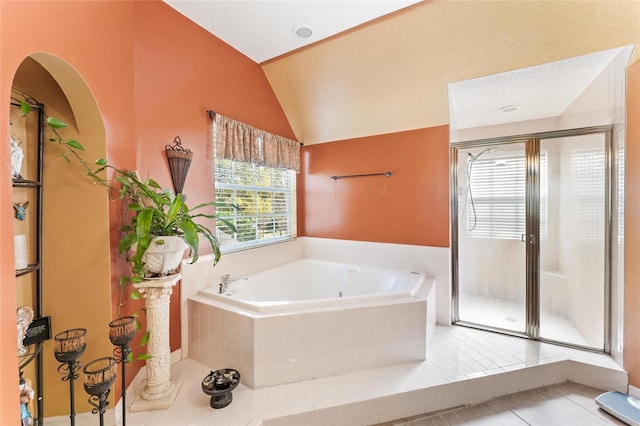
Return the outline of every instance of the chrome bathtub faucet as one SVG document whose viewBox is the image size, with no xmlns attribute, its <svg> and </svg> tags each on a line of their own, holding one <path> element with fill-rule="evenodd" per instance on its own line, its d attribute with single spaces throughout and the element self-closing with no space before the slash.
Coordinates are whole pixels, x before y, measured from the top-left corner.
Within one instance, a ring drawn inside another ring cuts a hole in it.
<svg viewBox="0 0 640 426">
<path fill-rule="evenodd" d="M 230 274 L 226 274 L 222 276 L 221 277 L 221 283 L 219 283 L 219 294 L 222 294 L 227 291 L 227 289 L 230 283 L 239 280 L 245 280 L 249 278 L 250 277 L 246 275 L 244 276 L 233 277 L 232 278 Z"/>
</svg>

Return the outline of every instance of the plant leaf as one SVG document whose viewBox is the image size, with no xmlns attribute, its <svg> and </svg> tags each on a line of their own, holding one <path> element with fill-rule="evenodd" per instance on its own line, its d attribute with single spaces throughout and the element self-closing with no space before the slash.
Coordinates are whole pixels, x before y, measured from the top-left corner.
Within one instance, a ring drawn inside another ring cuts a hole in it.
<svg viewBox="0 0 640 426">
<path fill-rule="evenodd" d="M 130 249 L 137 241 L 137 237 L 136 233 L 132 232 L 131 232 L 122 237 L 119 243 L 119 253 L 123 253 Z"/>
<path fill-rule="evenodd" d="M 179 228 L 184 232 L 183 238 L 187 244 L 191 249 L 193 253 L 194 263 L 197 259 L 198 255 L 199 237 L 197 232 L 197 226 L 192 222 L 188 222 L 182 221 L 178 223 Z"/>
<path fill-rule="evenodd" d="M 54 117 L 48 117 L 47 120 L 47 125 L 52 128 L 55 129 L 67 127 L 66 123 Z"/>
<path fill-rule="evenodd" d="M 154 188 L 161 189 L 162 189 L 160 185 L 154 180 L 152 179 L 148 179 L 147 181 L 147 185 Z"/>
<path fill-rule="evenodd" d="M 20 106 L 23 116 L 25 116 L 32 111 L 32 107 L 27 103 L 25 101 L 21 101 L 20 104 Z"/>
<path fill-rule="evenodd" d="M 167 213 L 165 221 L 165 228 L 169 226 L 169 224 L 175 221 L 177 217 L 178 213 L 180 213 L 182 209 L 184 204 L 182 194 L 178 194 L 174 199 L 171 204 Z"/>
<path fill-rule="evenodd" d="M 145 346 L 148 342 L 150 337 L 150 333 L 148 330 L 143 336 L 140 342 L 140 346 Z"/>
<path fill-rule="evenodd" d="M 125 187 L 129 187 L 130 185 L 129 181 L 124 177 L 122 176 L 118 176 L 117 175 L 116 180 L 120 183 Z"/>
<path fill-rule="evenodd" d="M 137 357 L 138 360 L 148 360 L 152 358 L 152 356 L 150 354 L 146 353 L 144 354 L 142 354 Z"/>
<path fill-rule="evenodd" d="M 136 235 L 138 244 L 136 248 L 136 253 L 133 260 L 137 264 L 141 262 L 142 256 L 149 246 L 152 237 L 150 233 L 152 225 L 154 208 L 147 208 L 138 212 L 136 216 Z"/>
<path fill-rule="evenodd" d="M 72 139 L 68 139 L 70 140 L 65 141 L 65 144 L 71 148 L 84 151 L 84 147 L 76 140 Z"/>
<path fill-rule="evenodd" d="M 130 299 L 135 300 L 140 300 L 142 296 L 141 296 L 140 292 L 136 289 L 134 290 L 133 290 L 130 296 Z"/>
<path fill-rule="evenodd" d="M 106 166 L 107 164 L 107 160 L 103 158 L 100 158 L 95 161 L 96 166 L 97 165 L 102 166 Z"/>
</svg>

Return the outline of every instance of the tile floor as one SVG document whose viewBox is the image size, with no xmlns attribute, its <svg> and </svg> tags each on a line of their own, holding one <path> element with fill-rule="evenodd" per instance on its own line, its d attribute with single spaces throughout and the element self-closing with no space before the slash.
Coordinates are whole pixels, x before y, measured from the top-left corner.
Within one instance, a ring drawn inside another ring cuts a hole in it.
<svg viewBox="0 0 640 426">
<path fill-rule="evenodd" d="M 552 385 L 495 398 L 485 403 L 451 409 L 425 415 L 388 422 L 378 426 L 450 426 L 454 425 L 477 426 L 496 426 L 500 425 L 521 426 L 529 425 L 538 426 L 562 426 L 577 425 L 581 426 L 602 425 L 626 425 L 599 408 L 594 401 L 595 397 L 602 393 L 602 390 L 571 382 L 565 382 L 560 384 Z"/>
<path fill-rule="evenodd" d="M 526 393 L 524 398 L 530 401 L 522 406 L 517 406 L 518 396 L 510 396 L 518 392 L 565 382 L 568 378 L 599 389 L 626 391 L 626 373 L 607 355 L 583 351 L 457 326 L 445 327 L 438 325 L 428 345 L 426 361 L 399 365 L 254 390 L 241 384 L 233 392 L 233 403 L 224 409 L 216 410 L 209 408 L 209 398 L 201 391 L 201 381 L 212 369 L 188 358 L 172 365 L 172 378 L 184 381 L 176 401 L 169 410 L 127 413 L 127 426 L 173 426 L 252 425 L 277 426 L 374 425 L 463 405 L 485 403 L 477 409 L 471 408 L 447 412 L 424 420 L 426 425 L 456 424 L 525 424 L 528 415 L 542 426 L 545 412 L 562 411 L 558 398 L 544 400 L 545 393 L 562 393 L 565 388 L 561 385 Z M 144 386 L 144 368 L 135 378 L 128 390 L 127 405 L 131 404 Z M 89 413 L 76 417 L 76 426 L 95 425 L 98 418 Z M 592 400 L 593 389 L 581 388 L 587 395 L 578 393 L 576 404 Z M 66 418 L 46 419 L 47 426 L 67 425 L 70 419 Z M 464 420 L 464 416 L 479 416 L 478 423 L 455 423 Z M 568 425 L 574 417 L 572 410 L 566 410 Z M 106 417 L 115 418 L 111 409 Z M 117 424 L 112 420 L 106 420 L 108 425 Z M 538 406 L 550 408 L 538 410 Z"/>
</svg>

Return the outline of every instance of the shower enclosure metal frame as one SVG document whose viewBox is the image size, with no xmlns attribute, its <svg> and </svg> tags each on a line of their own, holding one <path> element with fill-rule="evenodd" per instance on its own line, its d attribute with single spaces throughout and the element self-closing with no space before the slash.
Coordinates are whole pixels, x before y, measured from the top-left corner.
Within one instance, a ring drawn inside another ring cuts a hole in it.
<svg viewBox="0 0 640 426">
<path fill-rule="evenodd" d="M 599 134 L 604 136 L 605 165 L 604 200 L 605 206 L 604 229 L 604 292 L 604 346 L 602 351 L 610 353 L 611 317 L 611 305 L 612 223 L 612 215 L 614 204 L 612 197 L 614 180 L 613 174 L 614 151 L 612 145 L 612 136 L 613 126 L 597 126 L 574 129 L 451 143 L 450 149 L 451 268 L 452 288 L 452 323 L 465 326 L 492 331 L 589 350 L 596 349 L 564 342 L 540 338 L 540 254 L 539 215 L 540 195 L 539 178 L 540 140 Z M 526 329 L 524 333 L 468 322 L 460 321 L 459 312 L 460 288 L 459 284 L 458 215 L 458 154 L 461 149 L 478 148 L 514 143 L 525 143 L 526 171 L 526 229 L 527 239 L 532 239 L 534 243 L 526 242 L 526 317 Z"/>
</svg>

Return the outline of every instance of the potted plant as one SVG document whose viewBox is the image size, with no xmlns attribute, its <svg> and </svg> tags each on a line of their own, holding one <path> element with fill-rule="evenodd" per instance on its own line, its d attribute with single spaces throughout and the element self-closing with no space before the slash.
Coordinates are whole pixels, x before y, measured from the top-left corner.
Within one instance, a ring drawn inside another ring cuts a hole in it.
<svg viewBox="0 0 640 426">
<path fill-rule="evenodd" d="M 211 219 L 219 219 L 235 233 L 234 224 L 216 216 L 214 207 L 230 206 L 223 203 L 212 202 L 200 204 L 192 208 L 188 207 L 182 194 L 174 194 L 170 189 L 163 189 L 153 178 L 141 179 L 137 172 L 123 170 L 111 165 L 104 159 L 98 159 L 95 163 L 96 168 L 84 160 L 80 153 L 85 148 L 75 139 L 64 139 L 57 130 L 66 127 L 66 123 L 56 118 L 46 116 L 46 123 L 53 133 L 49 141 L 58 143 L 66 149 L 60 154 L 68 163 L 74 159 L 80 162 L 84 167 L 88 176 L 110 191 L 117 191 L 119 199 L 124 200 L 127 213 L 127 219 L 121 229 L 121 238 L 119 244 L 119 252 L 125 254 L 131 266 L 131 274 L 121 279 L 121 285 L 140 282 L 145 279 L 176 273 L 187 247 L 191 250 L 193 264 L 198 258 L 200 234 L 208 241 L 214 255 L 214 266 L 221 256 L 219 241 L 212 230 L 194 220 L 198 218 Z M 156 251 L 166 245 L 177 249 L 177 263 L 174 267 L 166 263 L 160 255 L 156 256 Z M 20 102 L 23 115 L 28 114 L 32 109 L 30 103 L 37 104 L 36 100 L 28 94 L 20 92 L 24 99 Z M 115 180 L 122 186 L 115 189 L 102 173 L 108 169 L 115 171 Z M 211 213 L 204 212 L 206 208 L 211 208 Z"/>
<path fill-rule="evenodd" d="M 109 167 L 117 173 L 116 179 L 121 185 L 119 198 L 125 200 L 126 209 L 131 213 L 130 221 L 122 226 L 119 253 L 130 253 L 129 260 L 132 267 L 131 282 L 139 282 L 146 278 L 170 275 L 175 273 L 180 264 L 185 250 L 189 248 L 193 256 L 192 263 L 197 262 L 200 234 L 208 241 L 214 255 L 214 265 L 221 258 L 219 243 L 214 233 L 208 228 L 193 219 L 199 218 L 220 219 L 213 213 L 204 213 L 203 209 L 223 206 L 219 203 L 213 202 L 200 204 L 192 208 L 188 207 L 182 194 L 174 194 L 170 189 L 164 189 L 155 181 L 149 178 L 142 180 L 137 173 L 122 170 L 108 164 L 105 159 L 100 159 L 95 162 L 100 167 L 88 173 L 94 180 L 106 185 L 107 183 L 98 174 Z M 176 252 L 173 262 L 163 253 L 163 249 Z M 221 219 L 228 226 L 235 231 L 233 224 Z"/>
</svg>

